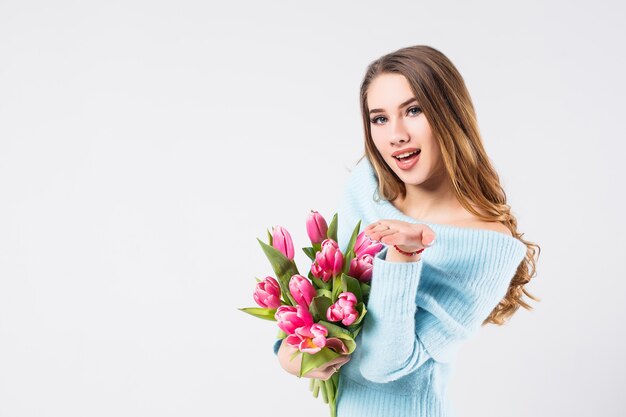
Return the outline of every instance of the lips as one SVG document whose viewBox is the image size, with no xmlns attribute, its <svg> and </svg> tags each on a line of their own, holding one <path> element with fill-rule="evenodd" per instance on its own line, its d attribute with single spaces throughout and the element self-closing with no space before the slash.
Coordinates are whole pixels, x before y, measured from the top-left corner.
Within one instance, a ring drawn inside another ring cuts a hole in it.
<svg viewBox="0 0 626 417">
<path fill-rule="evenodd" d="M 402 159 L 400 159 L 396 158 L 396 164 L 400 170 L 409 170 L 415 166 L 418 162 L 419 161 L 421 152 L 418 152 L 406 158 Z"/>
<path fill-rule="evenodd" d="M 421 153 L 421 149 L 417 148 L 407 148 L 402 150 L 394 152 L 392 155 L 392 156 L 398 160 L 402 160 L 397 156 L 402 155 L 408 153 L 413 153 L 417 151 L 417 154 Z"/>
</svg>

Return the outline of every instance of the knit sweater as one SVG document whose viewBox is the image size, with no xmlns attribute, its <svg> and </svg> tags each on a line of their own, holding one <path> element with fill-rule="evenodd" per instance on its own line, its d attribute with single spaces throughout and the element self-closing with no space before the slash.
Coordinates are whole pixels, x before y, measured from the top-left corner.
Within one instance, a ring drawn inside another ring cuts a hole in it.
<svg viewBox="0 0 626 417">
<path fill-rule="evenodd" d="M 362 329 L 356 339 L 357 347 L 349 361 L 341 367 L 337 403 L 337 417 L 453 417 L 457 415 L 447 395 L 453 360 L 463 342 L 475 335 L 489 314 L 503 298 L 516 271 L 526 253 L 526 246 L 518 239 L 494 230 L 459 227 L 425 222 L 407 216 L 388 201 L 381 198 L 376 201 L 378 182 L 371 163 L 365 157 L 353 169 L 345 186 L 338 209 L 338 245 L 344 253 L 356 221 L 361 220 L 360 230 L 380 219 L 392 219 L 428 225 L 436 234 L 435 244 L 422 252 L 420 261 L 406 262 L 393 262 L 385 260 L 389 248 L 385 247 L 374 258 L 370 293 Z M 279 339 L 273 347 L 276 354 L 280 345 Z"/>
</svg>

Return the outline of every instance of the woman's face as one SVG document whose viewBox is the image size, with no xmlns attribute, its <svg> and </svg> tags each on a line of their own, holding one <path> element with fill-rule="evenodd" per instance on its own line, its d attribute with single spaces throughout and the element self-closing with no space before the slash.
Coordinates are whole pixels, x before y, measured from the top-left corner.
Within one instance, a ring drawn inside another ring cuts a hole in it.
<svg viewBox="0 0 626 417">
<path fill-rule="evenodd" d="M 405 184 L 411 184 L 415 185 L 425 183 L 431 178 L 440 178 L 444 171 L 440 149 L 433 136 L 430 126 L 417 101 L 406 78 L 402 75 L 385 73 L 378 76 L 373 80 L 367 92 L 367 104 L 370 111 L 369 117 L 371 133 L 374 144 L 387 164 Z M 404 162 L 398 160 L 392 155 L 399 151 L 420 149 L 419 154 L 412 156 Z"/>
</svg>

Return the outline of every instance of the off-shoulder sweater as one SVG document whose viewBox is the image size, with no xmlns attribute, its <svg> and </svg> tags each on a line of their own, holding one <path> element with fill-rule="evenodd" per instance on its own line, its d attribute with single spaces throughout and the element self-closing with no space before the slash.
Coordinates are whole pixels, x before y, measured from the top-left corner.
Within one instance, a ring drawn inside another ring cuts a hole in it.
<svg viewBox="0 0 626 417">
<path fill-rule="evenodd" d="M 368 225 L 380 219 L 392 219 L 425 224 L 436 233 L 435 244 L 422 252 L 420 260 L 411 262 L 392 262 L 386 260 L 387 246 L 374 257 L 370 293 L 362 329 L 356 338 L 357 346 L 350 360 L 340 370 L 337 417 L 457 417 L 456 412 L 447 395 L 453 360 L 461 344 L 477 333 L 483 322 L 506 294 L 509 284 L 526 253 L 526 246 L 518 239 L 494 230 L 461 227 L 424 222 L 406 215 L 386 200 L 377 197 L 377 178 L 369 160 L 365 157 L 353 169 L 344 188 L 338 209 L 338 245 L 344 252 L 354 227 L 361 219 L 361 231 Z M 281 343 L 278 339 L 273 347 L 276 354 Z"/>
</svg>

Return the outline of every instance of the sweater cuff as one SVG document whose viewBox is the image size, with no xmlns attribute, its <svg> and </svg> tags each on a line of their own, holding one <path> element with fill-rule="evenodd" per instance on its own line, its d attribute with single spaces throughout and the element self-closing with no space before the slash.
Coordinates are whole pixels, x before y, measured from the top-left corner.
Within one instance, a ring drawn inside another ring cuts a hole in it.
<svg viewBox="0 0 626 417">
<path fill-rule="evenodd" d="M 277 339 L 274 343 L 272 348 L 275 355 L 278 355 L 278 352 L 282 343 L 283 339 Z"/>
<path fill-rule="evenodd" d="M 408 316 L 412 318 L 416 310 L 416 295 L 423 264 L 422 260 L 410 262 L 394 262 L 385 260 L 389 248 L 385 248 L 374 257 L 372 277 L 369 298 L 366 309 L 375 311 L 379 319 L 394 321 Z"/>
</svg>

